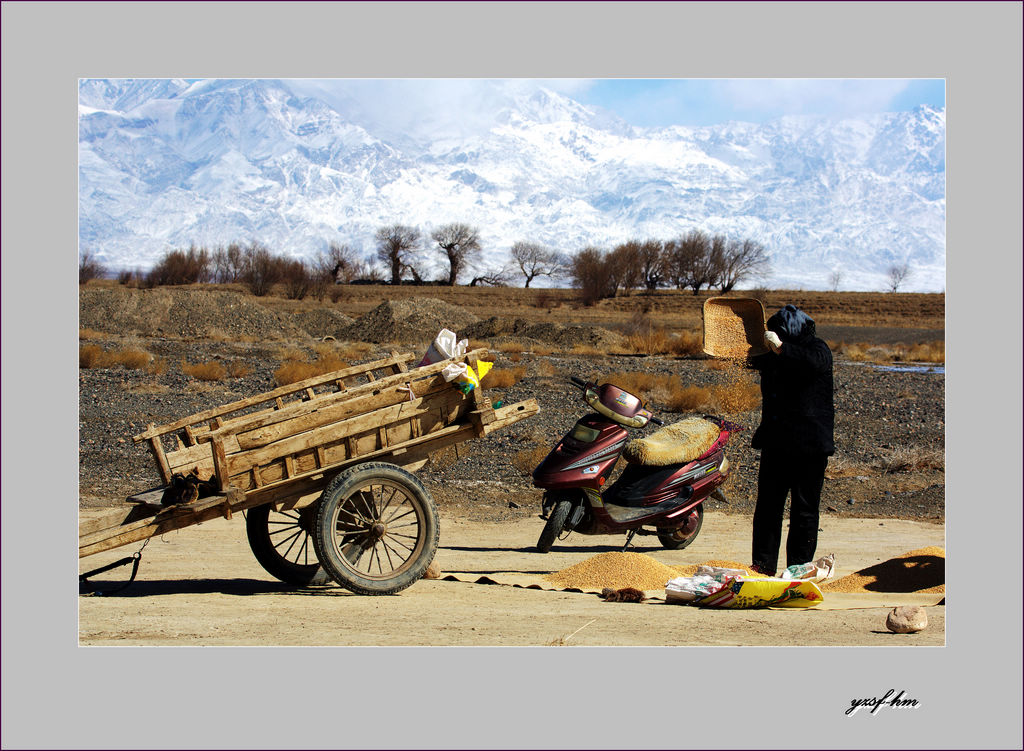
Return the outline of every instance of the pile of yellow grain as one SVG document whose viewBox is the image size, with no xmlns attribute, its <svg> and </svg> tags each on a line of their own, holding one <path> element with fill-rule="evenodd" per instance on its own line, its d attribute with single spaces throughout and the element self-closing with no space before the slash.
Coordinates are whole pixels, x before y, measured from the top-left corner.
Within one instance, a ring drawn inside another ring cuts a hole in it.
<svg viewBox="0 0 1024 751">
<path fill-rule="evenodd" d="M 897 557 L 863 569 L 834 581 L 829 581 L 819 586 L 823 592 L 858 593 L 868 592 L 907 593 L 945 593 L 945 549 L 940 547 L 929 546 L 912 550 Z"/>
<path fill-rule="evenodd" d="M 762 577 L 765 575 L 754 572 L 747 564 L 726 560 L 716 560 L 712 559 L 699 564 L 684 566 L 676 566 L 672 568 L 677 572 L 676 576 L 689 577 L 697 576 L 697 571 L 700 566 L 705 566 L 719 568 L 742 570 L 747 576 L 754 577 Z"/>
<path fill-rule="evenodd" d="M 561 587 L 585 589 L 594 588 L 611 588 L 616 589 L 631 587 L 641 590 L 663 589 L 668 581 L 681 575 L 674 568 L 667 566 L 644 554 L 623 552 L 610 552 L 599 554 L 560 571 L 547 575 L 545 579 Z"/>
</svg>

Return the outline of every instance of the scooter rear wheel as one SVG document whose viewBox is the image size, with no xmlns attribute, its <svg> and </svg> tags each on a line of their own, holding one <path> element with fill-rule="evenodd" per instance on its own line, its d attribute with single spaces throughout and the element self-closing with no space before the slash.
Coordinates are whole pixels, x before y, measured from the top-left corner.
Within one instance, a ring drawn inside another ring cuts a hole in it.
<svg viewBox="0 0 1024 751">
<path fill-rule="evenodd" d="M 545 553 L 549 552 L 554 543 L 558 538 L 562 531 L 569 514 L 572 508 L 572 502 L 564 500 L 557 502 L 550 513 L 546 524 L 541 534 L 537 544 L 537 548 L 538 552 Z"/>
<path fill-rule="evenodd" d="M 703 519 L 703 504 L 699 504 L 689 516 L 685 524 L 677 528 L 667 528 L 661 527 L 657 528 L 657 535 L 664 548 L 672 550 L 677 550 L 685 548 L 691 544 L 697 537 L 701 528 Z"/>
</svg>

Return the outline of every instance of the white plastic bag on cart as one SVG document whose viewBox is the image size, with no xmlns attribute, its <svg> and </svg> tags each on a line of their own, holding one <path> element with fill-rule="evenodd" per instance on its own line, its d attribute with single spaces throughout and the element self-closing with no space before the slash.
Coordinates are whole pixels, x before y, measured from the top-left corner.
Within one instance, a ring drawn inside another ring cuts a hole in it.
<svg viewBox="0 0 1024 751">
<path fill-rule="evenodd" d="M 468 339 L 459 340 L 454 332 L 445 328 L 440 331 L 432 342 L 423 358 L 419 363 L 420 367 L 463 355 L 468 351 Z"/>
</svg>

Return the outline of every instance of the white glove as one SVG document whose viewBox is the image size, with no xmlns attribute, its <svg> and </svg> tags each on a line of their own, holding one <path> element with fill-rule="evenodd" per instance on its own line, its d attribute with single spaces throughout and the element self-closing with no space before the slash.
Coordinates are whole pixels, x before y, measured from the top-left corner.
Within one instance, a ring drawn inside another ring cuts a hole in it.
<svg viewBox="0 0 1024 751">
<path fill-rule="evenodd" d="M 777 353 L 780 351 L 782 342 L 778 335 L 772 331 L 766 331 L 764 338 L 765 342 L 772 352 Z"/>
</svg>

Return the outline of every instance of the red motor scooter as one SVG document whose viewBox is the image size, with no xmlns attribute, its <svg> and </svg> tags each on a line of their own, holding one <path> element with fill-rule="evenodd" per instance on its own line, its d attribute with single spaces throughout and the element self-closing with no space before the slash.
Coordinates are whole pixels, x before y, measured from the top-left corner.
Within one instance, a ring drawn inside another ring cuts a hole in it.
<svg viewBox="0 0 1024 751">
<path fill-rule="evenodd" d="M 540 517 L 547 521 L 536 546 L 539 552 L 548 553 L 555 541 L 573 531 L 587 535 L 626 533 L 625 551 L 636 534 L 657 535 L 664 548 L 684 549 L 697 537 L 703 522 L 703 501 L 710 496 L 725 500 L 719 488 L 728 475 L 729 465 L 723 450 L 731 434 L 745 429 L 739 425 L 711 415 L 702 416 L 711 448 L 672 443 L 676 435 L 667 427 L 644 440 L 658 441 L 661 432 L 659 456 L 628 464 L 613 485 L 605 486 L 628 442 L 628 428 L 642 428 L 649 423 L 664 425 L 635 396 L 609 383 L 598 385 L 572 376 L 571 382 L 582 390 L 584 400 L 595 412 L 582 416 L 533 472 L 533 485 L 545 489 Z M 645 454 L 639 447 L 626 454 Z"/>
</svg>

